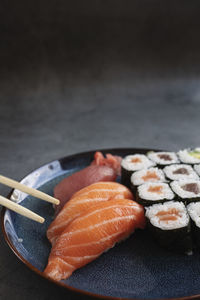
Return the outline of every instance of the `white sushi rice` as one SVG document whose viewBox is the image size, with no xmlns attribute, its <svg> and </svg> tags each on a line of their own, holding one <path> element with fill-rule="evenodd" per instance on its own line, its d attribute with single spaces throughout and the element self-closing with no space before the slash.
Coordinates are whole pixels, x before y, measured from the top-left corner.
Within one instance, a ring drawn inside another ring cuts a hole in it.
<svg viewBox="0 0 200 300">
<path fill-rule="evenodd" d="M 194 169 L 199 176 L 200 176 L 200 164 L 196 164 L 195 166 L 194 164 Z"/>
<path fill-rule="evenodd" d="M 166 181 L 163 171 L 157 168 L 151 168 L 147 169 L 143 169 L 135 172 L 131 175 L 131 179 L 130 179 L 133 185 L 136 186 L 143 184 L 146 182 L 162 182 Z M 155 173 L 157 175 L 158 179 L 156 178 L 150 178 L 146 180 L 144 178 L 146 175 L 147 177 L 149 173 Z"/>
<path fill-rule="evenodd" d="M 164 165 L 172 164 L 180 162 L 179 161 L 177 155 L 173 152 L 159 152 L 149 151 L 151 152 L 147 153 L 148 158 L 157 164 Z M 169 156 L 170 158 L 169 160 L 159 157 L 162 156 L 167 156 L 165 157 Z"/>
<path fill-rule="evenodd" d="M 166 175 L 166 176 L 172 180 L 176 180 L 191 179 L 198 180 L 199 178 L 199 176 L 197 174 L 190 165 L 180 164 L 172 164 L 174 165 L 166 166 L 163 170 Z M 175 170 L 176 171 L 180 169 L 186 169 L 188 173 L 189 174 L 174 174 Z"/>
<path fill-rule="evenodd" d="M 195 180 L 192 179 L 188 180 L 172 181 L 170 185 L 175 194 L 176 194 L 181 198 L 183 199 L 194 198 L 200 197 L 200 192 L 198 194 L 190 191 L 187 191 L 184 189 L 182 187 L 187 184 L 197 184 L 199 191 L 200 191 L 200 180 Z"/>
<path fill-rule="evenodd" d="M 189 204 L 188 203 L 187 208 L 188 212 L 191 218 L 195 223 L 197 227 L 200 227 L 200 202 L 193 202 Z"/>
<path fill-rule="evenodd" d="M 143 184 L 138 187 L 138 194 L 141 199 L 153 201 L 163 200 L 165 199 L 170 200 L 174 199 L 174 194 L 170 188 L 168 184 L 164 183 L 157 183 L 149 182 Z M 158 186 L 162 186 L 162 192 L 160 193 L 148 191 L 150 187 L 154 187 L 156 188 Z"/>
<path fill-rule="evenodd" d="M 183 163 L 196 164 L 200 163 L 200 159 L 195 157 L 190 154 L 190 152 L 195 151 L 199 151 L 200 153 L 200 148 L 197 148 L 193 149 L 187 149 L 181 150 L 177 153 L 180 159 Z"/>
<path fill-rule="evenodd" d="M 174 201 L 170 201 L 162 204 L 155 204 L 151 206 L 146 208 L 146 216 L 150 221 L 152 225 L 165 230 L 171 230 L 184 227 L 188 225 L 189 220 L 189 216 L 185 207 L 183 203 L 181 202 Z M 156 215 L 160 212 L 166 212 L 166 213 L 171 209 L 175 209 L 178 211 L 179 215 L 177 215 L 177 220 L 167 220 L 169 221 L 164 220 L 160 220 L 160 217 Z"/>
<path fill-rule="evenodd" d="M 129 155 L 124 158 L 121 163 L 121 166 L 125 169 L 129 171 L 135 171 L 140 170 L 144 168 L 148 168 L 154 166 L 155 164 L 144 155 L 142 154 L 135 154 L 133 155 Z M 137 159 L 141 161 L 135 162 L 132 161 L 136 160 L 137 160 Z"/>
</svg>

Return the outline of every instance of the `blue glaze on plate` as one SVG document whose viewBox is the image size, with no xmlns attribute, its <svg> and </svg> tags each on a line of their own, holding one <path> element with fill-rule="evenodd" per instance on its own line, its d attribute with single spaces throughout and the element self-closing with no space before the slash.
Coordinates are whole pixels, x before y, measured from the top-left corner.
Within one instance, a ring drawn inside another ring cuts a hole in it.
<svg viewBox="0 0 200 300">
<path fill-rule="evenodd" d="M 175 254 L 167 251 L 159 247 L 152 239 L 145 230 L 138 230 L 127 240 L 119 244 L 88 265 L 78 270 L 68 279 L 61 282 L 66 288 L 74 288 L 79 290 L 79 292 L 88 292 L 100 296 L 107 296 L 125 298 L 148 299 L 188 297 L 192 295 L 200 294 L 200 254 L 197 252 L 190 256 Z M 4 234 L 12 249 L 25 263 L 27 262 L 37 270 L 41 276 L 47 261 L 50 250 L 50 245 L 46 238 L 46 231 L 53 218 L 53 210 L 52 205 L 48 203 L 22 193 L 14 191 L 12 198 L 16 200 L 26 207 L 34 211 L 44 217 L 46 221 L 42 225 L 14 213 L 8 210 L 4 210 L 3 228 Z M 21 182 L 52 195 L 54 186 L 63 178 L 88 165 L 92 159 L 94 152 L 88 152 L 64 158 L 46 165 L 38 169 L 27 176 Z M 145 149 L 110 149 L 103 151 L 124 156 L 136 152 L 145 153 Z"/>
</svg>

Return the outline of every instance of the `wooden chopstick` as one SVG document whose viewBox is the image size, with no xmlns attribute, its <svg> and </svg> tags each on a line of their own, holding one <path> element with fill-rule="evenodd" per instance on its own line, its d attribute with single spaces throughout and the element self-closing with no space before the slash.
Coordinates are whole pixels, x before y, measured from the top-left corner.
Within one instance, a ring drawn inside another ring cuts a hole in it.
<svg viewBox="0 0 200 300">
<path fill-rule="evenodd" d="M 42 223 L 46 220 L 44 218 L 40 216 L 28 209 L 2 196 L 0 196 L 0 204 L 6 207 L 11 210 L 15 211 L 15 212 L 40 223 Z"/>
<path fill-rule="evenodd" d="M 2 175 L 0 175 L 0 183 L 4 184 L 8 186 L 19 190 L 26 193 L 43 200 L 57 205 L 61 202 L 59 200 L 49 195 L 35 189 L 27 186 L 12 179 L 6 177 Z"/>
</svg>

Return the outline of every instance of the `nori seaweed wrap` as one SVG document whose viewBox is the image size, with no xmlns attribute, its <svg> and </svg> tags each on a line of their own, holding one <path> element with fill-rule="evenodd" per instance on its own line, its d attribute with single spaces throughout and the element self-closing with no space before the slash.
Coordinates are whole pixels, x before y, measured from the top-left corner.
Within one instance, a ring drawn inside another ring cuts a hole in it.
<svg viewBox="0 0 200 300">
<path fill-rule="evenodd" d="M 196 173 L 200 176 L 200 164 L 196 164 L 193 166 Z"/>
<path fill-rule="evenodd" d="M 191 219 L 191 223 L 192 235 L 195 242 L 198 248 L 200 248 L 200 202 L 193 202 L 188 205 L 187 206 L 187 210 L 189 215 Z"/>
<path fill-rule="evenodd" d="M 131 183 L 131 187 L 130 187 L 133 193 L 134 193 L 138 190 L 137 189 L 138 186 L 148 182 L 166 182 L 166 180 L 163 171 L 157 168 L 157 167 L 153 167 L 148 169 L 143 169 L 135 172 L 132 174 L 130 179 Z"/>
<path fill-rule="evenodd" d="M 166 152 L 162 151 L 158 152 L 153 151 L 149 151 L 147 154 L 147 157 L 155 163 L 161 168 L 162 168 L 168 165 L 175 164 L 179 163 L 179 160 L 176 154 L 177 153 L 171 152 Z"/>
<path fill-rule="evenodd" d="M 175 196 L 171 189 L 167 183 L 158 182 L 158 183 L 149 182 L 141 185 L 137 188 L 136 197 L 136 201 L 142 205 L 144 206 L 148 206 L 152 205 L 156 203 L 162 203 L 167 201 L 174 200 Z"/>
<path fill-rule="evenodd" d="M 156 241 L 163 247 L 171 251 L 180 253 L 191 254 L 193 249 L 193 244 L 191 236 L 191 228 L 190 219 L 185 206 L 182 202 L 173 201 L 169 201 L 162 204 L 156 204 L 151 206 L 146 209 L 147 225 L 148 230 L 149 230 Z"/>
<path fill-rule="evenodd" d="M 134 172 L 142 169 L 151 167 L 155 165 L 153 162 L 148 159 L 145 155 L 141 154 L 135 154 L 131 155 L 128 155 L 123 158 L 121 164 L 121 183 L 127 186 L 128 187 L 130 187 L 130 178 L 133 173 Z"/>
<path fill-rule="evenodd" d="M 179 158 L 182 163 L 191 164 L 196 164 L 200 163 L 200 148 L 195 148 L 193 149 L 189 148 L 187 149 L 181 150 L 177 153 Z"/>
<path fill-rule="evenodd" d="M 191 202 L 196 202 L 200 201 L 200 180 L 196 180 L 190 179 L 188 180 L 172 181 L 170 185 L 174 193 L 177 195 L 177 199 L 184 202 L 188 204 Z"/>
<path fill-rule="evenodd" d="M 167 178 L 174 181 L 177 180 L 186 180 L 190 179 L 199 180 L 199 177 L 192 167 L 191 165 L 183 164 L 172 164 L 174 165 L 166 166 L 163 170 Z"/>
</svg>

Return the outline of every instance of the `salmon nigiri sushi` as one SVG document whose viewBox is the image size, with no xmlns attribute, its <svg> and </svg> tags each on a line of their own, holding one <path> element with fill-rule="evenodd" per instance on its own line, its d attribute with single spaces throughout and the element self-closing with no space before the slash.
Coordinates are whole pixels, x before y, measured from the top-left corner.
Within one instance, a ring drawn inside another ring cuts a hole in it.
<svg viewBox="0 0 200 300">
<path fill-rule="evenodd" d="M 50 254 L 47 266 L 44 271 L 47 276 L 57 281 L 68 278 L 76 269 L 80 268 L 99 257 L 104 252 L 111 248 L 118 242 L 128 237 L 137 228 L 144 228 L 145 222 L 144 210 L 142 206 L 134 201 L 125 199 L 113 199 L 106 202 L 101 202 L 90 208 L 84 213 L 69 224 L 59 237 L 53 246 Z"/>
<path fill-rule="evenodd" d="M 104 202 L 109 200 L 113 198 L 123 199 L 124 198 L 129 199 L 133 199 L 133 195 L 128 188 L 116 182 L 99 182 L 90 185 L 82 189 L 73 195 L 71 199 L 66 203 L 62 210 L 55 219 L 50 225 L 47 231 L 47 236 L 49 240 L 52 244 L 55 242 L 58 237 L 70 222 L 79 216 L 83 211 L 100 202 Z"/>
</svg>

